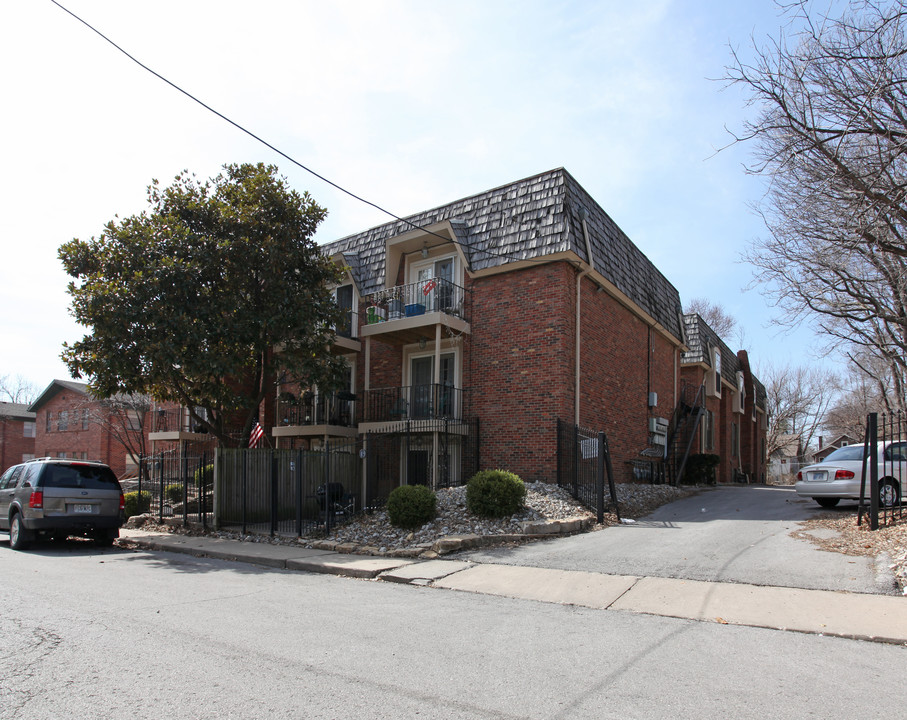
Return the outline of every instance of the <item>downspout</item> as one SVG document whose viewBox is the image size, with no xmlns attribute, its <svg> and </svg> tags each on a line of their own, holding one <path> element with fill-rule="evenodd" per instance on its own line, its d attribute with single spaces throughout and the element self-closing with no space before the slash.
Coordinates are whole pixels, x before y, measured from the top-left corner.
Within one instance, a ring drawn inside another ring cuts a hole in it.
<svg viewBox="0 0 907 720">
<path fill-rule="evenodd" d="M 574 423 L 578 426 L 580 422 L 581 365 L 580 361 L 581 347 L 581 283 L 583 278 L 591 272 L 592 262 L 591 246 L 587 224 L 588 211 L 582 207 L 579 212 L 589 267 L 578 274 L 576 282 L 575 353 L 575 414 Z"/>
</svg>

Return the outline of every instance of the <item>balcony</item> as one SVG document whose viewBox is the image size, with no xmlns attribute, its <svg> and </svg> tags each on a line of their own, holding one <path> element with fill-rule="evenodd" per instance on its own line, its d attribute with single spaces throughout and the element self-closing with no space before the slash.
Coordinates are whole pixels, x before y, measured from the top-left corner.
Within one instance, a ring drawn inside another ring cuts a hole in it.
<svg viewBox="0 0 907 720">
<path fill-rule="evenodd" d="M 209 429 L 205 423 L 200 423 L 191 418 L 186 408 L 174 408 L 168 409 L 160 408 L 150 412 L 151 426 L 149 439 L 153 441 L 182 440 L 204 440 L 209 439 Z"/>
<path fill-rule="evenodd" d="M 466 390 L 445 384 L 426 384 L 380 389 L 373 389 L 365 391 L 361 408 L 360 431 L 377 430 L 379 426 L 407 421 L 412 421 L 425 426 L 425 429 L 435 429 L 438 421 L 463 422 Z"/>
<path fill-rule="evenodd" d="M 346 312 L 344 322 L 336 326 L 334 341 L 331 347 L 331 352 L 335 354 L 349 353 L 353 352 L 357 353 L 361 351 L 361 344 L 358 338 L 359 312 L 354 309 L 350 309 Z"/>
<path fill-rule="evenodd" d="M 365 322 L 360 331 L 361 337 L 380 336 L 382 340 L 395 344 L 412 343 L 424 338 L 434 339 L 434 325 L 443 325 L 458 333 L 470 332 L 469 313 L 470 290 L 442 278 L 430 278 L 414 283 L 398 286 L 367 295 L 363 298 L 362 312 Z"/>
<path fill-rule="evenodd" d="M 273 428 L 274 438 L 287 437 L 328 436 L 354 437 L 357 435 L 356 422 L 356 394 L 341 391 L 328 394 L 303 393 L 299 399 L 278 400 L 276 418 L 279 425 Z"/>
</svg>

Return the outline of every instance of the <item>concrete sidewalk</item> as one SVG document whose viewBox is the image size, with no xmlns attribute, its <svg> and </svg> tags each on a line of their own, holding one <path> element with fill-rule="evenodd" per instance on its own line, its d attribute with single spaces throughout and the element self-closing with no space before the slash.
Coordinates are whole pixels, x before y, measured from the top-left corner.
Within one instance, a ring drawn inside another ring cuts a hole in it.
<svg viewBox="0 0 907 720">
<path fill-rule="evenodd" d="M 700 621 L 767 628 L 907 645 L 907 598 L 890 596 L 649 577 L 642 577 L 468 562 L 453 560 L 419 560 L 347 554 L 286 546 L 123 529 L 119 543 L 123 547 L 188 554 L 279 568 L 378 580 L 600 609 L 634 612 Z"/>
</svg>

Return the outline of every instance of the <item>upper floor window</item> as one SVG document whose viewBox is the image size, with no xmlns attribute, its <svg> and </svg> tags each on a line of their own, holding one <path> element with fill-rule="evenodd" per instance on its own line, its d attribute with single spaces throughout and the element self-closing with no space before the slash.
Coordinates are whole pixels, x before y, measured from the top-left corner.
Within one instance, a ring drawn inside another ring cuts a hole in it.
<svg viewBox="0 0 907 720">
<path fill-rule="evenodd" d="M 82 430 L 86 430 L 89 428 L 90 420 L 90 413 L 88 408 L 83 408 L 81 414 L 81 426 Z"/>
<path fill-rule="evenodd" d="M 735 395 L 735 405 L 734 410 L 739 413 L 744 413 L 746 392 L 744 376 L 742 372 L 738 371 L 736 374 L 737 384 Z"/>
<path fill-rule="evenodd" d="M 57 426 L 58 431 L 62 432 L 68 430 L 68 411 L 64 410 L 61 410 L 58 415 Z"/>
<path fill-rule="evenodd" d="M 721 353 L 720 348 L 712 348 L 712 370 L 710 374 L 710 390 L 713 395 L 720 397 L 721 395 L 721 376 L 722 372 Z"/>
<path fill-rule="evenodd" d="M 36 435 L 36 423 L 32 421 L 25 421 L 23 424 L 23 436 L 27 438 L 34 438 Z"/>
<path fill-rule="evenodd" d="M 45 417 L 45 432 L 52 432 L 52 424 L 53 414 L 51 411 L 47 411 Z"/>
<path fill-rule="evenodd" d="M 425 302 L 427 311 L 448 311 L 454 309 L 462 298 L 461 281 L 456 255 L 416 260 L 409 265 L 409 282 L 417 285 L 423 297 L 419 298 L 419 302 Z"/>
</svg>

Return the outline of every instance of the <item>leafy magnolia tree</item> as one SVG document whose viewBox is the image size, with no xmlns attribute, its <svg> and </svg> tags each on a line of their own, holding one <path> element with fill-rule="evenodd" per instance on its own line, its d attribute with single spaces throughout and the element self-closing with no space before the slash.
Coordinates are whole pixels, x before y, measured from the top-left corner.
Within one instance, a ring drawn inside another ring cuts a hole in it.
<svg viewBox="0 0 907 720">
<path fill-rule="evenodd" d="M 789 28 L 747 62 L 737 55 L 727 77 L 748 91 L 756 115 L 738 139 L 752 143 L 757 158 L 749 171 L 767 178 L 768 189 L 759 207 L 770 234 L 753 245 L 745 257 L 756 267 L 756 277 L 784 313 L 782 320 L 793 323 L 809 317 L 830 339 L 830 343 L 852 357 L 870 352 L 907 370 L 907 166 L 907 3 L 902 1 L 853 0 L 839 17 L 823 17 L 818 10 L 830 6 L 802 1 L 789 4 Z"/>
<path fill-rule="evenodd" d="M 145 393 L 161 401 L 175 401 L 188 408 L 195 421 L 206 425 L 224 446 L 247 438 L 263 399 L 275 396 L 276 377 L 300 379 L 327 388 L 336 386 L 343 362 L 329 354 L 334 326 L 342 322 L 342 314 L 328 288 L 339 280 L 338 268 L 321 252 L 311 237 L 327 213 L 308 194 L 292 191 L 273 165 L 226 165 L 220 175 L 203 183 L 185 171 L 166 189 L 154 181 L 148 191 L 149 209 L 141 214 L 109 222 L 101 235 L 88 241 L 76 239 L 60 247 L 59 256 L 70 277 L 71 313 L 91 331 L 78 341 L 64 346 L 63 357 L 75 377 L 89 376 L 94 393 L 102 398 Z"/>
</svg>

